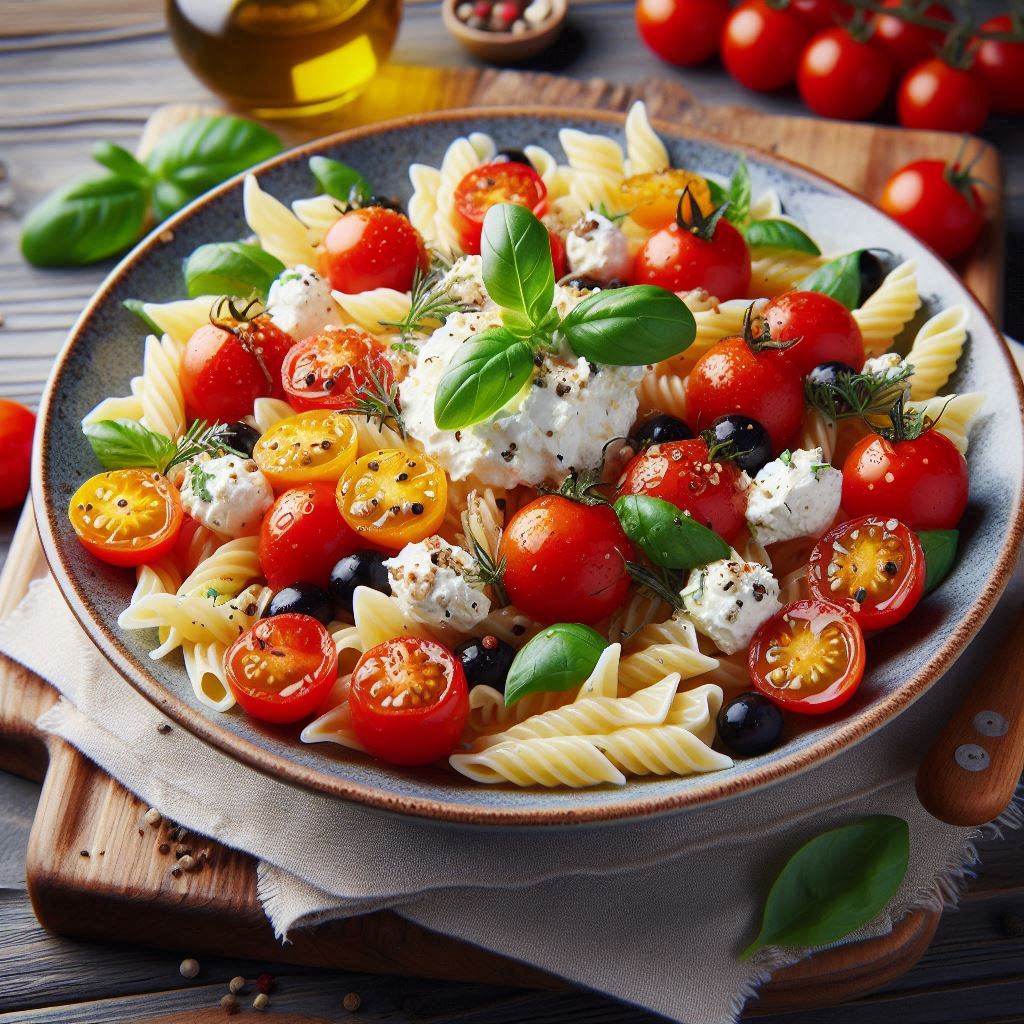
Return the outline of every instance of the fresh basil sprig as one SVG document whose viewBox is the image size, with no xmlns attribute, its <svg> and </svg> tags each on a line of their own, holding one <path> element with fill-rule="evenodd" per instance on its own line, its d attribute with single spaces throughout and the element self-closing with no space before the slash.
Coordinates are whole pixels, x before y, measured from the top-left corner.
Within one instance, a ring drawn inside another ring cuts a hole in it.
<svg viewBox="0 0 1024 1024">
<path fill-rule="evenodd" d="M 367 179 L 357 170 L 342 162 L 318 155 L 310 158 L 309 167 L 322 192 L 347 204 L 352 199 L 353 194 L 362 199 L 368 198 L 373 189 Z"/>
<path fill-rule="evenodd" d="M 176 446 L 168 436 L 150 430 L 136 421 L 128 419 L 106 420 L 84 424 L 83 431 L 101 465 L 107 470 L 142 467 L 162 470 L 167 461 L 173 456 Z"/>
<path fill-rule="evenodd" d="M 851 310 L 857 308 L 860 303 L 860 261 L 863 250 L 855 250 L 849 253 L 836 258 L 823 265 L 797 284 L 796 289 L 802 291 L 811 291 L 829 295 Z"/>
<path fill-rule="evenodd" d="M 767 946 L 816 947 L 840 940 L 869 922 L 890 902 L 905 876 L 909 860 L 909 827 L 903 819 L 883 814 L 862 818 L 819 835 L 802 846 L 785 865 L 769 891 L 759 935 L 740 957 L 745 960 Z"/>
<path fill-rule="evenodd" d="M 580 685 L 591 673 L 609 642 L 595 630 L 582 624 L 564 623 L 550 626 L 534 637 L 519 651 L 512 663 L 505 685 L 505 704 L 510 705 L 530 693 L 564 691 Z"/>
<path fill-rule="evenodd" d="M 952 568 L 956 556 L 960 531 L 955 529 L 945 530 L 919 531 L 918 538 L 924 551 L 926 572 L 924 594 L 930 594 L 943 582 Z"/>
<path fill-rule="evenodd" d="M 745 157 L 741 154 L 737 165 L 726 192 L 726 199 L 728 206 L 725 217 L 731 222 L 738 225 L 744 225 L 749 221 L 752 198 L 752 183 Z"/>
<path fill-rule="evenodd" d="M 613 507 L 626 534 L 655 565 L 670 569 L 685 570 L 693 569 L 730 556 L 730 547 L 718 534 L 683 513 L 671 503 L 649 495 L 624 495 L 616 500 Z"/>
<path fill-rule="evenodd" d="M 554 274 L 548 231 L 527 208 L 506 202 L 493 207 L 485 217 L 481 238 L 482 276 L 488 294 L 498 305 L 523 317 L 529 326 L 538 326 L 551 308 L 554 294 Z"/>
<path fill-rule="evenodd" d="M 184 274 L 188 295 L 193 298 L 204 295 L 248 296 L 255 293 L 264 301 L 274 279 L 285 270 L 284 263 L 255 244 L 241 242 L 221 242 L 202 245 L 193 252 L 184 263 Z"/>
<path fill-rule="evenodd" d="M 821 255 L 820 248 L 803 230 L 788 221 L 776 219 L 750 221 L 742 231 L 749 246 L 756 247 L 773 248 L 815 255 Z"/>
</svg>

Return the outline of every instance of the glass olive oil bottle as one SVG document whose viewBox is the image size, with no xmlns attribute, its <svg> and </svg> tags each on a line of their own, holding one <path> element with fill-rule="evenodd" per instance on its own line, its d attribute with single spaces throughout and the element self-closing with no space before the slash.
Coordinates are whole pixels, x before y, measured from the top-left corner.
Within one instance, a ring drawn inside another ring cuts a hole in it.
<svg viewBox="0 0 1024 1024">
<path fill-rule="evenodd" d="M 212 90 L 234 105 L 262 118 L 310 116 L 323 113 L 351 100 L 369 83 L 392 49 L 400 21 L 402 0 L 167 0 L 167 24 L 179 53 L 196 76 Z"/>
</svg>

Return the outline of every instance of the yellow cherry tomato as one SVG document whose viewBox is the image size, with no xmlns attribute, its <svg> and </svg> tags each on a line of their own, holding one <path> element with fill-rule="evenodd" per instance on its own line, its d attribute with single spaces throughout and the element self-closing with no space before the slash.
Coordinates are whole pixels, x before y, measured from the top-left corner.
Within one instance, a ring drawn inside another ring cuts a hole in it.
<svg viewBox="0 0 1024 1024">
<path fill-rule="evenodd" d="M 361 457 L 347 469 L 338 484 L 337 499 L 339 510 L 346 523 L 369 543 L 395 550 L 435 534 L 443 521 L 447 502 L 447 478 L 438 463 L 422 453 L 395 449 L 383 449 Z"/>
<path fill-rule="evenodd" d="M 297 414 L 280 421 L 263 434 L 253 449 L 253 459 L 274 487 L 280 491 L 311 482 L 336 482 L 354 461 L 357 453 L 357 429 L 351 417 L 335 410 L 321 409 Z"/>
<path fill-rule="evenodd" d="M 688 186 L 702 213 L 709 214 L 712 208 L 710 189 L 705 178 L 682 169 L 669 168 L 658 172 L 650 172 L 631 176 L 622 183 L 623 205 L 630 210 L 629 217 L 640 226 L 650 230 L 659 228 L 674 220 L 681 195 Z M 689 213 L 684 204 L 684 216 Z"/>
</svg>

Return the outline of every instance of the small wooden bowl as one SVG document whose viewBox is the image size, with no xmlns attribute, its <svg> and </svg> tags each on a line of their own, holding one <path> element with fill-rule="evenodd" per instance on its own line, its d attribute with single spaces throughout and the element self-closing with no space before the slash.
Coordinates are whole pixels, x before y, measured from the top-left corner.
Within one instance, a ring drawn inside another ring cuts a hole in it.
<svg viewBox="0 0 1024 1024">
<path fill-rule="evenodd" d="M 516 36 L 510 32 L 495 32 L 469 27 L 456 16 L 456 7 L 466 0 L 443 0 L 442 7 L 443 20 L 450 34 L 468 51 L 484 61 L 496 64 L 514 64 L 522 62 L 540 53 L 553 44 L 561 32 L 568 12 L 568 0 L 552 0 L 552 13 L 546 22 Z"/>
</svg>

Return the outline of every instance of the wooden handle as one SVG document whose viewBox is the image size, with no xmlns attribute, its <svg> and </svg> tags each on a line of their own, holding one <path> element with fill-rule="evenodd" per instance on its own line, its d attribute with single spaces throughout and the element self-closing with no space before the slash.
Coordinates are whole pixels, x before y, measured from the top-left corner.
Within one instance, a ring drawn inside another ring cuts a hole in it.
<svg viewBox="0 0 1024 1024">
<path fill-rule="evenodd" d="M 1024 616 L 1019 616 L 1007 638 L 986 666 L 959 708 L 923 759 L 917 773 L 917 792 L 923 806 L 938 819 L 959 826 L 977 826 L 997 818 L 1010 803 L 1024 767 L 1024 664 L 1021 653 L 1024 642 Z"/>
</svg>

